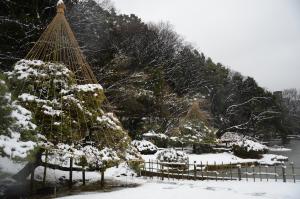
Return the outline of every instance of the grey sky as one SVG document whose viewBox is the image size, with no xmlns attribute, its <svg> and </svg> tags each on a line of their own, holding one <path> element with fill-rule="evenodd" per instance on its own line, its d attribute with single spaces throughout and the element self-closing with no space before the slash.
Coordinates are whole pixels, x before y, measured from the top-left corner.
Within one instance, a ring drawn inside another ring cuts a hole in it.
<svg viewBox="0 0 300 199">
<path fill-rule="evenodd" d="M 113 0 L 117 9 L 123 13 L 133 13 L 139 16 L 146 22 L 152 22 L 167 21 L 174 25 L 174 29 L 187 40 L 186 41 L 190 42 L 206 55 L 211 57 L 215 62 L 219 62 L 229 67 L 234 70 L 239 71 L 244 75 L 254 77 L 260 85 L 271 90 L 280 90 L 286 88 L 300 88 L 300 0 Z"/>
</svg>

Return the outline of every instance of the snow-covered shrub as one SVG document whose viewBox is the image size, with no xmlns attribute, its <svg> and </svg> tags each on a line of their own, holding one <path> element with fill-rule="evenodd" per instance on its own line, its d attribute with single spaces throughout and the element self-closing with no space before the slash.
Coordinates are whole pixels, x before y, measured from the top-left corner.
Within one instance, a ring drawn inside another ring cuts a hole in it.
<svg viewBox="0 0 300 199">
<path fill-rule="evenodd" d="M 243 158 L 261 158 L 261 155 L 267 152 L 268 151 L 268 147 L 258 142 L 253 141 L 248 139 L 243 139 L 243 140 L 236 142 L 233 145 L 233 151 L 236 156 Z"/>
<path fill-rule="evenodd" d="M 0 122 L 0 134 L 5 134 L 7 133 L 7 129 L 10 125 L 12 123 L 11 110 L 12 112 L 11 103 L 11 96 L 9 92 L 8 93 L 8 88 L 5 81 L 4 80 L 4 76 L 3 78 L 1 73 L 0 75 Z"/>
<path fill-rule="evenodd" d="M 32 132 L 36 129 L 36 125 L 32 121 L 32 113 L 28 110 L 21 106 L 16 103 L 16 101 L 12 101 L 10 92 L 8 92 L 8 88 L 6 82 L 0 78 L 0 140 L 0 156 L 6 156 L 15 159 L 24 159 L 33 151 L 37 144 L 35 141 L 39 138 Z"/>
<path fill-rule="evenodd" d="M 199 143 L 210 144 L 215 143 L 216 140 L 215 131 L 213 128 L 208 125 L 208 121 L 209 115 L 205 111 L 201 110 L 200 106 L 199 101 L 194 101 L 187 114 L 183 120 L 181 120 L 179 128 L 181 133 L 180 140 L 181 138 L 181 142 L 191 144 Z"/>
<path fill-rule="evenodd" d="M 181 141 L 185 143 L 203 143 L 208 144 L 215 143 L 216 139 L 215 132 L 215 130 L 207 126 L 204 122 L 200 121 L 195 122 L 189 121 L 184 121 L 180 127 L 181 134 L 183 134 L 180 137 Z"/>
<path fill-rule="evenodd" d="M 140 140 L 133 140 L 132 143 L 132 145 L 136 147 L 141 154 L 155 154 L 157 151 L 158 150 L 157 146 L 156 146 L 152 143 L 148 141 L 144 140 L 138 141 Z"/>
<path fill-rule="evenodd" d="M 170 138 L 166 135 L 162 133 L 157 133 L 153 130 L 152 129 L 150 130 L 142 135 L 142 136 L 144 139 L 153 143 L 157 146 L 160 147 L 167 147 L 169 139 Z"/>
<path fill-rule="evenodd" d="M 161 151 L 158 151 L 156 154 L 157 160 L 161 161 L 162 162 L 172 162 L 183 163 L 187 162 L 188 158 L 188 156 L 185 152 L 181 151 L 177 151 L 174 149 L 165 149 Z"/>
<path fill-rule="evenodd" d="M 241 141 L 243 140 L 244 136 L 238 133 L 234 132 L 227 132 L 225 133 L 221 136 L 219 140 L 222 142 L 227 142 L 232 143 L 236 142 Z"/>
<path fill-rule="evenodd" d="M 102 87 L 98 84 L 88 84 L 78 85 L 73 73 L 64 64 L 51 63 L 35 60 L 20 60 L 14 67 L 13 71 L 6 73 L 8 78 L 8 83 L 12 93 L 12 98 L 17 100 L 13 104 L 19 109 L 12 113 L 15 116 L 23 120 L 16 123 L 25 130 L 18 136 L 19 142 L 24 140 L 35 142 L 30 146 L 41 146 L 55 152 L 49 155 L 49 159 L 53 159 L 52 163 L 68 166 L 68 162 L 71 156 L 75 159 L 74 166 L 85 163 L 90 167 L 101 167 L 117 161 L 121 159 L 126 159 L 129 153 L 134 157 L 138 157 L 138 152 L 131 147 L 131 141 L 126 131 L 124 131 L 119 120 L 115 117 L 113 113 L 107 113 L 102 108 L 103 101 L 105 98 Z"/>
</svg>

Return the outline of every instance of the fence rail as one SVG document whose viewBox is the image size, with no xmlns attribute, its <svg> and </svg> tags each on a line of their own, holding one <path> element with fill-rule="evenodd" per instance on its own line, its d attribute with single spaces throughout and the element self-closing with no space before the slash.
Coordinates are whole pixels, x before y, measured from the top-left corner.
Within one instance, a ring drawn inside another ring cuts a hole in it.
<svg viewBox="0 0 300 199">
<path fill-rule="evenodd" d="M 141 175 L 152 178 L 156 177 L 162 180 L 166 178 L 171 179 L 177 179 L 200 180 L 205 180 L 226 181 L 224 180 L 251 181 L 255 182 L 258 181 L 273 181 L 292 182 L 296 183 L 300 178 L 300 167 L 295 167 L 294 163 L 289 163 L 282 165 L 274 165 L 272 166 L 256 164 L 218 164 L 214 163 L 213 165 L 206 163 L 199 162 L 198 165 L 195 161 L 194 164 L 186 163 L 176 163 L 153 161 L 149 161 L 144 163 L 143 167 L 141 170 Z"/>
</svg>

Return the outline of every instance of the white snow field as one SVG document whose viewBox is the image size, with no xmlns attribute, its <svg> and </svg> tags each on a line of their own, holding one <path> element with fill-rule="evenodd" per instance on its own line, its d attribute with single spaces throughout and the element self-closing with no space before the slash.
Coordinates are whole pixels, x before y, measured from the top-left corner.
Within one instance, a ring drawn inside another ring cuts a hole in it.
<svg viewBox="0 0 300 199">
<path fill-rule="evenodd" d="M 299 184 L 275 182 L 234 182 L 194 181 L 166 181 L 162 182 L 154 181 L 146 181 L 136 188 L 127 188 L 120 190 L 110 192 L 98 193 L 83 193 L 80 195 L 76 195 L 64 197 L 62 198 L 67 199 L 128 199 L 126 198 L 135 199 L 191 199 L 195 198 L 220 199 L 300 199 L 300 188 Z"/>
</svg>

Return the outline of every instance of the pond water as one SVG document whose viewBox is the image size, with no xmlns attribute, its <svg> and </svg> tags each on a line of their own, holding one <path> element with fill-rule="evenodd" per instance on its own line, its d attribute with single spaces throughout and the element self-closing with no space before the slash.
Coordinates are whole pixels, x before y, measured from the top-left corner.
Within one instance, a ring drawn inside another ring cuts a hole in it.
<svg viewBox="0 0 300 199">
<path fill-rule="evenodd" d="M 269 153 L 276 154 L 286 156 L 290 159 L 285 164 L 287 167 L 287 175 L 290 175 L 291 178 L 292 173 L 295 173 L 296 176 L 295 176 L 297 180 L 300 180 L 300 140 L 298 139 L 293 139 L 295 140 L 290 140 L 290 142 L 282 145 L 287 148 L 291 149 L 291 151 L 280 151 L 276 152 L 272 151 Z M 290 163 L 293 162 L 294 164 L 294 171 L 293 171 Z M 278 143 L 273 143 L 281 146 L 282 144 L 277 142 Z"/>
<path fill-rule="evenodd" d="M 286 148 L 292 149 L 291 151 L 287 151 L 271 152 L 270 153 L 282 155 L 287 156 L 289 158 L 289 162 L 294 162 L 294 164 L 298 167 L 300 167 L 300 140 L 291 140 L 289 143 L 282 145 Z"/>
</svg>

